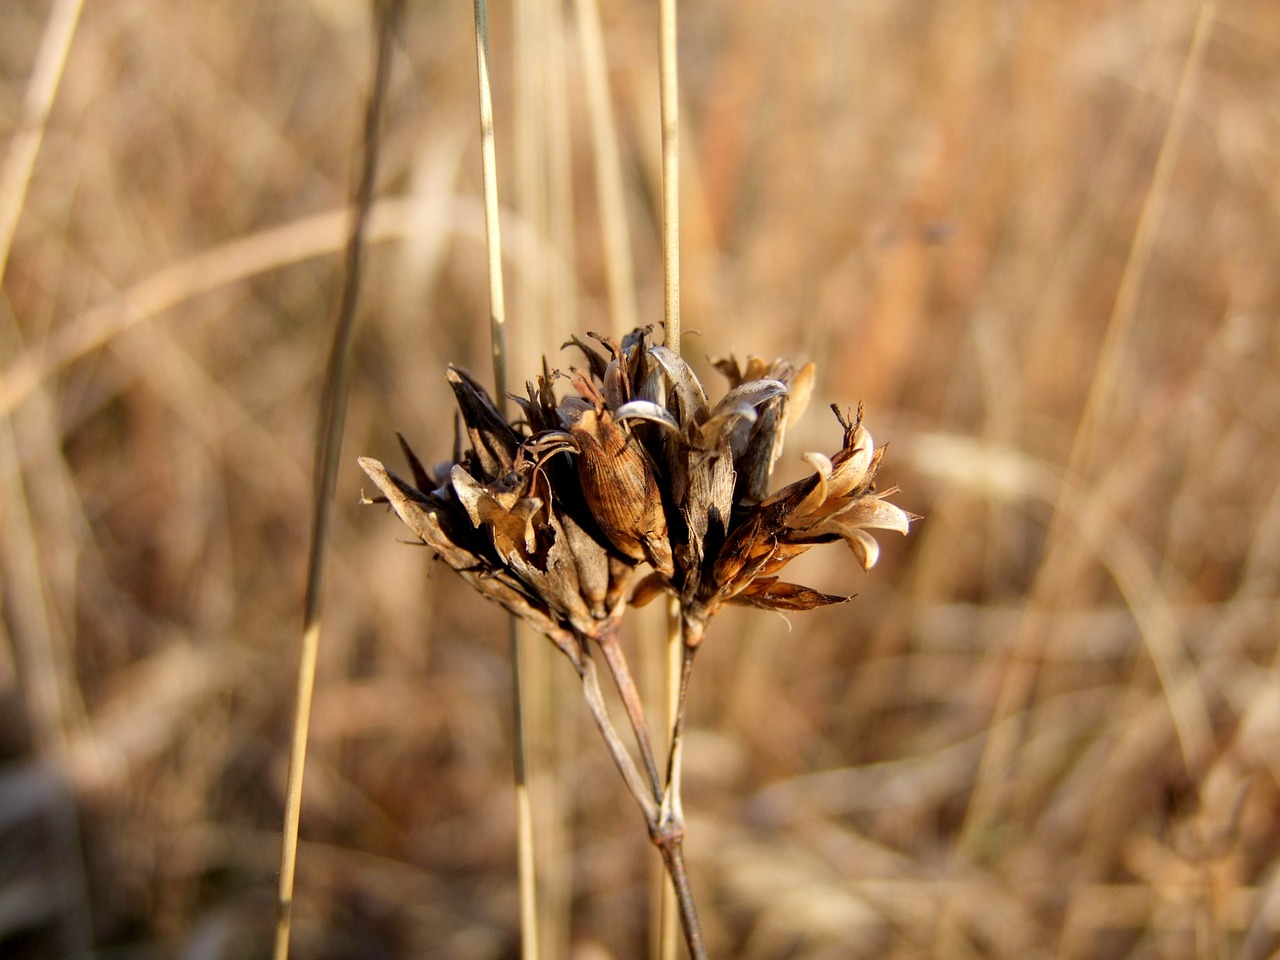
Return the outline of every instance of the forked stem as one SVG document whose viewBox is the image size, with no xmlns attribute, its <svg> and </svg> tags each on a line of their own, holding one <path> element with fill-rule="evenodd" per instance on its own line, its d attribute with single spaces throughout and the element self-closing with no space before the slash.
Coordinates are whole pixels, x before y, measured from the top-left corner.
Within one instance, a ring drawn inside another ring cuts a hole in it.
<svg viewBox="0 0 1280 960">
<path fill-rule="evenodd" d="M 614 624 L 596 639 L 609 668 L 632 727 L 650 782 L 654 799 L 661 800 L 663 794 L 662 781 L 658 769 L 652 744 L 652 738 L 640 694 L 632 676 L 618 637 L 618 625 Z"/>
<path fill-rule="evenodd" d="M 641 808 L 652 841 L 658 848 L 671 881 L 686 943 L 693 960 L 705 960 L 706 954 L 694 898 L 683 855 L 684 821 L 680 795 L 684 716 L 695 647 L 684 646 L 668 764 L 665 790 L 660 786 L 647 719 L 619 641 L 617 623 L 605 625 L 596 637 L 579 636 L 576 648 L 560 647 L 569 657 L 580 677 L 588 707 L 627 786 Z M 627 711 L 628 718 L 648 769 L 650 784 L 646 785 L 637 765 L 625 746 L 609 715 L 589 645 L 593 639 L 603 652 Z"/>
<path fill-rule="evenodd" d="M 682 649 L 679 684 L 668 759 L 667 784 L 663 795 L 657 823 L 650 828 L 651 836 L 671 877 L 685 938 L 691 957 L 695 960 L 704 960 L 706 953 L 692 889 L 688 879 L 683 856 L 684 821 L 681 795 L 682 783 L 683 733 L 688 689 L 696 647 L 685 644 Z"/>
<path fill-rule="evenodd" d="M 659 803 L 644 782 L 634 761 L 609 717 L 595 663 L 585 651 L 583 656 L 574 663 L 582 682 L 584 695 L 591 713 L 613 759 L 628 788 L 640 806 L 647 822 L 651 827 L 659 821 Z"/>
<path fill-rule="evenodd" d="M 682 649 L 678 694 L 675 707 L 668 760 L 667 783 L 662 799 L 660 818 L 662 822 L 678 823 L 683 829 L 682 787 L 683 733 L 689 684 L 696 647 L 685 645 Z"/>
</svg>

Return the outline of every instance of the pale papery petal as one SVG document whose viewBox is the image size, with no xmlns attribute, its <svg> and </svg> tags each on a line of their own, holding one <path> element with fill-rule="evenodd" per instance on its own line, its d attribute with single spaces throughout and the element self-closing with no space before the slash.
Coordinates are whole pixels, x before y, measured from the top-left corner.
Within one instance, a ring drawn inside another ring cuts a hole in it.
<svg viewBox="0 0 1280 960">
<path fill-rule="evenodd" d="M 831 519 L 854 527 L 883 529 L 898 532 L 904 535 L 908 533 L 911 515 L 895 505 L 878 497 L 870 496 L 859 498 Z"/>
<path fill-rule="evenodd" d="M 818 482 L 814 489 L 808 493 L 792 512 L 793 517 L 802 518 L 810 514 L 826 501 L 828 494 L 828 486 L 833 474 L 833 466 L 830 458 L 819 452 L 807 452 L 800 458 L 814 468 L 817 473 Z"/>
<path fill-rule="evenodd" d="M 776 379 L 757 379 L 743 384 L 729 391 L 716 405 L 711 414 L 711 419 L 729 416 L 754 416 L 755 408 L 774 397 L 785 395 L 788 391 L 786 385 Z"/>
<path fill-rule="evenodd" d="M 450 473 L 451 484 L 458 499 L 462 504 L 474 527 L 480 527 L 483 521 L 483 510 L 481 504 L 486 495 L 483 485 L 477 481 L 460 465 L 455 464 Z"/>
<path fill-rule="evenodd" d="M 851 447 L 853 453 L 837 467 L 832 481 L 830 497 L 843 497 L 866 483 L 874 458 L 874 447 L 871 435 L 860 425 L 855 433 Z"/>
<path fill-rule="evenodd" d="M 786 428 L 791 430 L 803 414 L 809 402 L 816 377 L 816 367 L 811 361 L 804 364 L 795 374 L 789 385 L 790 398 L 787 405 L 786 418 Z"/>
<path fill-rule="evenodd" d="M 716 405 L 708 419 L 698 428 L 698 444 L 704 449 L 719 449 L 728 439 L 729 434 L 739 420 L 754 422 L 757 418 L 757 408 L 772 399 L 787 394 L 787 387 L 777 380 L 756 380 L 744 384 L 730 391 Z"/>
<path fill-rule="evenodd" d="M 865 570 L 870 570 L 878 561 L 880 550 L 877 540 L 871 535 L 862 530 L 852 530 L 845 534 L 844 538 Z"/>
<path fill-rule="evenodd" d="M 644 400 L 633 400 L 618 408 L 614 413 L 614 418 L 619 421 L 631 419 L 637 419 L 655 423 L 679 435 L 681 431 L 678 423 L 671 413 L 659 404 Z"/>
<path fill-rule="evenodd" d="M 531 497 L 519 501 L 511 512 L 511 516 L 519 520 L 523 525 L 523 541 L 526 554 L 532 554 L 536 547 L 536 520 L 543 507 L 543 502 L 540 498 Z"/>
<path fill-rule="evenodd" d="M 690 366 L 680 357 L 668 348 L 661 346 L 653 346 L 649 351 L 651 356 L 660 364 L 674 388 L 683 408 L 677 412 L 677 419 L 683 413 L 696 423 L 704 422 L 708 413 L 708 405 L 705 393 L 700 382 Z"/>
</svg>

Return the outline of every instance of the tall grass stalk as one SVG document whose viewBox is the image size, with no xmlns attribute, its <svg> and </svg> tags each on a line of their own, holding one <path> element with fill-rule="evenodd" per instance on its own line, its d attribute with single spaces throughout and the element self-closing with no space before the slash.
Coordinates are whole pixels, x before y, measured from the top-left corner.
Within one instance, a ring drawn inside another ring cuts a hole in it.
<svg viewBox="0 0 1280 960">
<path fill-rule="evenodd" d="M 678 355 L 681 350 L 679 214 L 679 109 L 677 15 L 676 0 L 659 0 L 659 67 L 662 167 L 662 241 L 664 276 L 664 310 L 665 344 Z M 666 714 L 671 765 L 668 774 L 668 794 L 664 799 L 664 812 L 674 800 L 675 813 L 679 813 L 679 797 L 670 794 L 679 790 L 680 745 L 678 740 L 683 711 L 684 663 L 691 654 L 683 642 L 682 619 L 679 601 L 672 600 L 668 605 L 666 649 L 667 653 Z M 676 931 L 677 891 L 674 885 L 664 883 L 659 911 L 658 956 L 663 960 L 674 960 L 678 946 Z"/>
<path fill-rule="evenodd" d="M 496 401 L 505 412 L 507 404 L 505 291 L 502 270 L 502 246 L 499 214 L 497 166 L 491 83 L 487 0 L 475 0 L 474 7 L 478 103 L 480 129 L 492 362 Z M 526 683 L 521 667 L 521 636 L 517 619 L 511 615 L 508 619 L 508 650 L 512 674 L 513 766 L 517 835 L 519 903 L 522 955 L 527 960 L 535 960 L 539 955 L 536 852 L 533 831 L 534 818 L 529 789 L 524 697 Z"/>
<path fill-rule="evenodd" d="M 566 13 L 561 3 L 546 0 L 541 7 L 546 20 L 544 61 L 547 69 L 542 144 L 545 152 L 547 207 L 545 231 L 552 254 L 567 268 L 545 271 L 550 277 L 546 311 L 535 318 L 540 343 L 564 342 L 558 336 L 578 329 L 574 184 L 566 28 Z M 571 676 L 563 670 L 554 647 L 536 638 L 529 644 L 543 670 L 547 701 L 541 715 L 547 726 L 542 740 L 546 746 L 543 774 L 548 802 L 539 812 L 546 824 L 545 862 L 540 864 L 541 923 L 547 928 L 541 937 L 548 957 L 568 956 L 571 949 L 575 843 L 572 827 L 573 786 L 559 775 L 564 763 L 575 755 L 578 711 L 576 707 Z M 553 328 L 555 337 L 546 335 Z"/>
<path fill-rule="evenodd" d="M 593 162 L 611 329 L 617 337 L 639 326 L 633 259 L 623 183 L 618 130 L 614 114 L 598 0 L 574 0 Z M 665 731 L 669 732 L 674 722 L 676 698 L 669 680 L 678 679 L 678 671 L 667 666 L 671 654 L 680 655 L 679 606 L 674 602 L 662 611 L 666 619 L 666 645 L 642 644 L 640 669 L 654 715 L 666 717 Z M 655 859 L 651 880 L 652 906 L 650 929 L 650 955 L 657 960 L 675 957 L 679 944 L 679 928 L 675 892 L 664 864 Z M 679 335 L 678 296 L 672 299 L 676 321 L 667 316 L 667 341 L 670 345 L 673 330 Z M 664 753 L 669 747 L 667 733 L 654 731 L 653 749 Z M 676 273 L 674 279 L 678 290 L 678 256 L 673 262 Z"/>
<path fill-rule="evenodd" d="M 597 0 L 575 0 L 575 9 L 597 191 L 599 216 L 609 308 L 613 334 L 619 337 L 640 325 L 635 290 L 635 276 L 623 185 L 618 131 L 613 109 L 599 9 Z"/>
<path fill-rule="evenodd" d="M 538 252 L 527 257 L 529 267 L 516 275 L 516 314 L 521 320 L 508 339 L 508 357 L 526 369 L 535 366 L 543 345 L 562 341 L 577 329 L 571 158 L 562 13 L 559 5 L 548 0 L 531 0 L 513 7 L 514 117 L 514 205 L 521 219 L 539 240 Z M 559 775 L 560 760 L 572 756 L 574 692 L 559 667 L 554 647 L 522 632 L 520 647 L 529 797 L 537 872 L 531 879 L 530 894 L 536 889 L 536 923 L 540 954 L 550 957 L 566 956 L 569 951 L 573 863 L 570 790 Z"/>
<path fill-rule="evenodd" d="M 276 930 L 273 955 L 277 960 L 288 958 L 303 782 L 323 609 L 324 572 L 347 403 L 347 373 L 361 277 L 366 228 L 374 193 L 380 140 L 379 134 L 390 70 L 393 36 L 402 0 L 387 0 L 377 7 L 373 77 L 362 128 L 361 165 L 356 186 L 352 223 L 345 257 L 343 281 L 323 387 L 317 433 L 314 500 L 303 618 L 302 648 L 297 678 L 296 702 L 286 790 L 286 803 L 280 863 Z"/>
</svg>

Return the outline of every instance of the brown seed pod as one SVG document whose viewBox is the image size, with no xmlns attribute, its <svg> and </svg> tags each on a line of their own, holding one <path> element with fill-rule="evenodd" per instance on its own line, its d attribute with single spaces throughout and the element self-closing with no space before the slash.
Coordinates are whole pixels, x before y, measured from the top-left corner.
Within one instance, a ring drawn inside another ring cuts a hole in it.
<svg viewBox="0 0 1280 960">
<path fill-rule="evenodd" d="M 657 571 L 670 575 L 674 570 L 665 512 L 652 467 L 639 441 L 625 425 L 616 421 L 606 409 L 586 409 L 569 428 L 577 447 L 577 467 L 583 495 L 598 524 L 613 545 L 626 556 L 638 561 L 649 561 Z"/>
</svg>

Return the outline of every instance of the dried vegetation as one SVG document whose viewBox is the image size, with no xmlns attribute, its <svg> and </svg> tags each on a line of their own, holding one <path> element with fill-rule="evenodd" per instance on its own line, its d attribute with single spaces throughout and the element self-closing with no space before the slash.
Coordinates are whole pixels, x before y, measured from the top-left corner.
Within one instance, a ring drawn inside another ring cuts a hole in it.
<svg viewBox="0 0 1280 960">
<path fill-rule="evenodd" d="M 815 359 L 814 398 L 866 411 L 878 440 L 892 441 L 879 481 L 923 521 L 908 539 L 884 537 L 877 576 L 833 548 L 794 559 L 787 577 L 852 602 L 782 617 L 725 609 L 699 654 L 686 755 L 687 856 L 713 957 L 1268 958 L 1280 945 L 1280 679 L 1276 665 L 1280 554 L 1280 8 L 1269 0 L 1221 2 L 1196 49 L 1198 4 L 1156 2 L 762 4 L 682 8 L 685 358 L 711 383 L 710 354 Z M 7 956 L 258 956 L 269 940 L 318 395 L 369 47 L 364 7 L 337 3 L 246 5 L 86 4 L 69 53 L 4 268 L 0 321 L 0 951 Z M 486 295 L 469 4 L 411 9 L 394 77 L 341 479 L 300 858 L 294 956 L 510 957 L 516 938 L 507 669 L 501 616 L 361 506 L 356 453 L 392 451 L 395 427 L 424 452 L 452 448 L 446 363 L 486 370 Z M 583 955 L 641 956 L 650 855 L 628 798 L 558 670 L 545 671 L 534 786 L 557 810 L 562 930 Z M 514 372 L 582 329 L 611 330 L 579 48 L 566 21 L 562 184 L 556 208 L 513 215 L 507 224 Z M 647 5 L 604 3 L 602 13 L 642 323 L 661 316 L 654 25 Z M 0 13 L 0 160 L 14 155 L 49 7 L 21 0 Z M 493 21 L 501 169 L 518 162 L 512 23 Z M 832 423 L 816 409 L 792 428 L 778 486 L 814 474 L 799 452 L 832 449 Z M 576 317 L 546 306 L 567 290 Z M 620 638 L 638 653 L 649 633 Z"/>
</svg>

